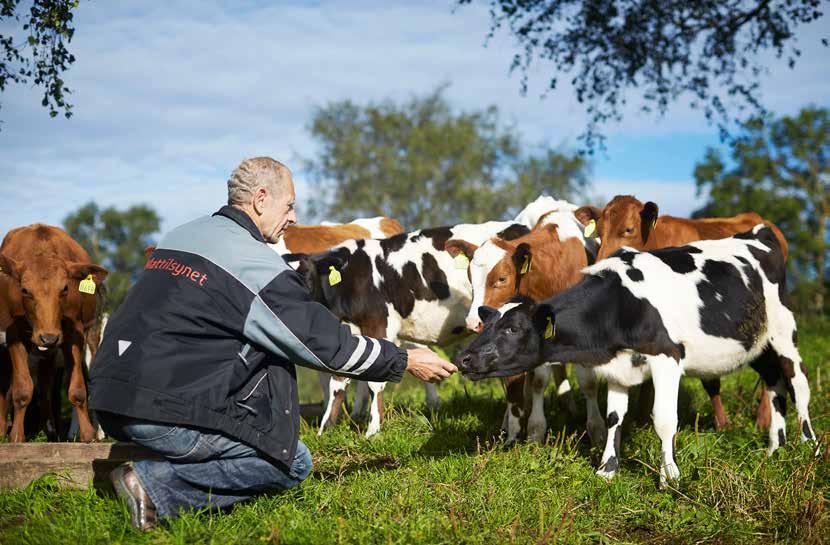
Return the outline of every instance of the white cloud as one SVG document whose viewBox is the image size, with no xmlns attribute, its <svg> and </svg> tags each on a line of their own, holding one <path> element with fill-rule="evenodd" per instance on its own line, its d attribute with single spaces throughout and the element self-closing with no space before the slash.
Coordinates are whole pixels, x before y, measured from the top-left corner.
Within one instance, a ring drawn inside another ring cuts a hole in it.
<svg viewBox="0 0 830 545">
<path fill-rule="evenodd" d="M 164 216 L 166 228 L 217 208 L 224 199 L 224 180 L 242 157 L 265 154 L 289 161 L 312 154 L 315 146 L 305 129 L 313 107 L 346 97 L 361 102 L 389 97 L 400 99 L 432 90 L 443 81 L 452 81 L 448 96 L 460 108 L 477 109 L 495 102 L 531 142 L 572 143 L 584 126 L 585 113 L 565 87 L 541 100 L 545 66 L 540 64 L 527 97 L 519 96 L 519 77 L 506 74 L 516 47 L 510 37 L 501 32 L 483 48 L 490 21 L 485 3 L 457 8 L 451 0 L 422 3 L 358 2 L 269 3 L 192 0 L 166 3 L 122 2 L 83 2 L 77 13 L 77 31 L 71 47 L 78 60 L 67 75 L 75 107 L 73 120 L 49 120 L 32 89 L 12 87 L 2 95 L 0 146 L 0 231 L 35 221 L 59 223 L 66 214 L 89 199 L 122 207 L 139 202 L 150 203 Z M 771 105 L 778 111 L 793 111 L 807 102 L 820 102 L 830 95 L 825 56 L 813 46 L 805 43 L 805 53 L 795 71 L 782 72 L 777 63 L 765 89 Z M 609 131 L 617 142 L 645 135 L 663 135 L 670 147 L 674 133 L 711 132 L 698 114 L 678 105 L 663 121 L 633 113 Z M 636 179 L 636 172 L 614 172 L 608 179 Z M 694 193 L 689 181 L 664 185 Z M 643 194 L 662 185 L 658 182 L 642 182 Z M 613 187 L 608 180 L 598 181 L 597 192 Z M 302 185 L 298 190 L 301 197 L 313 189 Z M 689 200 L 677 197 L 677 210 Z M 812 41 L 818 30 L 804 35 Z M 669 161 L 658 155 L 647 160 Z M 666 203 L 676 202 L 667 192 Z"/>
</svg>

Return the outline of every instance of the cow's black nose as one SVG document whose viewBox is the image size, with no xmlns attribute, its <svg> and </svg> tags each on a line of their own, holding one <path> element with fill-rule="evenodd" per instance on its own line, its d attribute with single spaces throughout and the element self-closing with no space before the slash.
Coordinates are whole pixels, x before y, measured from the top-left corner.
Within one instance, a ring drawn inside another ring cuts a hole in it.
<svg viewBox="0 0 830 545">
<path fill-rule="evenodd" d="M 472 361 L 473 357 L 470 353 L 462 355 L 459 359 L 458 364 L 459 368 L 463 370 L 467 369 L 470 365 Z"/>
<path fill-rule="evenodd" d="M 42 346 L 51 348 L 55 346 L 59 339 L 59 335 L 45 334 L 38 336 Z"/>
</svg>

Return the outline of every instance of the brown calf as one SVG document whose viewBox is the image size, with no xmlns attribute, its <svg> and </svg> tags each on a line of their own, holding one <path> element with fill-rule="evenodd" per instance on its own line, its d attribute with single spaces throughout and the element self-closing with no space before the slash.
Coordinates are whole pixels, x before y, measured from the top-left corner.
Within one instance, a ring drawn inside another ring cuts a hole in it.
<svg viewBox="0 0 830 545">
<path fill-rule="evenodd" d="M 749 230 L 759 223 L 764 223 L 772 229 L 778 239 L 784 258 L 788 256 L 788 245 L 779 228 L 752 211 L 731 217 L 722 218 L 688 219 L 669 216 L 658 216 L 658 206 L 652 202 L 643 203 L 634 197 L 617 195 L 602 209 L 590 206 L 581 207 L 575 213 L 580 222 L 587 225 L 593 220 L 595 226 L 594 233 L 601 241 L 597 259 L 606 258 L 623 246 L 645 251 L 688 244 L 695 241 L 721 239 Z M 720 378 L 701 381 L 712 402 L 716 428 L 722 430 L 729 422 L 720 397 Z M 769 427 L 770 415 L 766 389 L 762 385 L 762 392 L 756 421 L 760 428 Z"/>
<path fill-rule="evenodd" d="M 102 309 L 98 296 L 80 291 L 81 281 L 87 280 L 83 287 L 90 286 L 89 279 L 97 285 L 103 282 L 107 275 L 106 269 L 92 263 L 88 254 L 61 229 L 43 224 L 35 224 L 9 231 L 0 247 L 0 328 L 6 331 L 6 340 L 12 367 L 11 397 L 14 413 L 11 442 L 25 441 L 24 424 L 25 413 L 33 394 L 33 384 L 28 365 L 28 352 L 36 350 L 48 356 L 61 349 L 68 370 L 68 398 L 74 407 L 79 421 L 80 439 L 86 442 L 94 440 L 95 434 L 87 409 L 87 394 L 83 369 L 83 345 L 99 334 L 96 328 Z M 42 421 L 57 431 L 58 425 L 51 398 L 55 371 L 53 357 L 38 371 Z M 0 437 L 6 434 L 7 394 L 5 390 L 0 393 Z"/>
<path fill-rule="evenodd" d="M 471 278 L 475 295 L 478 290 L 483 292 L 482 305 L 498 309 L 516 295 L 523 295 L 541 301 L 577 283 L 582 278 L 580 270 L 589 264 L 584 244 L 577 237 L 560 240 L 555 223 L 544 224 L 546 213 L 529 233 L 509 241 L 494 237 L 480 247 L 463 240 L 448 240 L 444 248 L 454 257 L 462 253 L 472 261 L 471 267 L 481 267 L 484 278 Z M 528 435 L 532 440 L 543 441 L 545 426 L 541 405 L 547 381 L 542 368 L 543 377 L 528 377 L 527 373 L 503 379 L 508 405 L 508 413 L 513 412 L 512 417 L 517 418 L 521 415 L 528 415 L 532 421 L 528 423 Z M 565 367 L 557 366 L 552 369 L 557 386 L 565 379 Z M 511 414 L 505 414 L 504 428 L 511 440 L 510 426 Z M 468 320 L 468 325 L 480 333 L 482 325 L 480 321 L 474 325 Z M 478 308 L 471 308 L 471 314 L 477 313 Z M 532 410 L 531 404 L 537 404 L 536 411 Z M 475 254 L 479 248 L 483 249 L 480 254 Z"/>
</svg>

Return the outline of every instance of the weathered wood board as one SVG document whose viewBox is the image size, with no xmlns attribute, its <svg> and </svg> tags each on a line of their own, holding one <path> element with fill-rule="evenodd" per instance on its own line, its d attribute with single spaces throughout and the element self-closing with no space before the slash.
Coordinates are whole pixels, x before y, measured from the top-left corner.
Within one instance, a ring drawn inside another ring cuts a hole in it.
<svg viewBox="0 0 830 545">
<path fill-rule="evenodd" d="M 118 465 L 125 462 L 146 459 L 160 459 L 156 455 L 144 448 L 132 443 L 16 443 L 0 444 L 0 490 L 24 488 L 34 480 L 46 474 L 55 473 L 67 487 L 88 488 L 90 484 L 108 486 L 108 473 Z"/>
<path fill-rule="evenodd" d="M 0 490 L 21 489 L 43 475 L 52 473 L 57 475 L 66 486 L 78 488 L 88 488 L 91 484 L 97 487 L 109 487 L 108 473 L 121 463 L 146 459 L 162 459 L 150 451 L 136 444 L 123 442 L 89 443 L 64 443 L 8 443 L 0 444 Z M 322 412 L 322 407 L 318 404 L 302 404 L 300 412 L 303 418 L 317 418 Z"/>
</svg>

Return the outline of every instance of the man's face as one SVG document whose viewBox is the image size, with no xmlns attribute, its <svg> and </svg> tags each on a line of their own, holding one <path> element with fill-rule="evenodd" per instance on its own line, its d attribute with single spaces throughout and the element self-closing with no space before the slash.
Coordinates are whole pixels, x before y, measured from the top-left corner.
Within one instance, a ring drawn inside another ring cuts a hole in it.
<svg viewBox="0 0 830 545">
<path fill-rule="evenodd" d="M 259 220 L 259 226 L 265 240 L 269 243 L 277 243 L 284 234 L 286 227 L 296 223 L 295 202 L 295 193 L 293 181 L 290 175 L 285 190 L 280 194 L 275 196 L 271 190 L 260 188 L 261 193 L 255 197 L 257 208 L 260 213 Z"/>
</svg>

